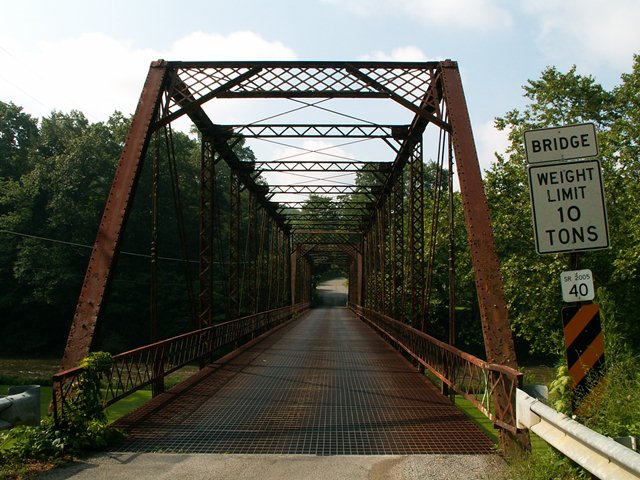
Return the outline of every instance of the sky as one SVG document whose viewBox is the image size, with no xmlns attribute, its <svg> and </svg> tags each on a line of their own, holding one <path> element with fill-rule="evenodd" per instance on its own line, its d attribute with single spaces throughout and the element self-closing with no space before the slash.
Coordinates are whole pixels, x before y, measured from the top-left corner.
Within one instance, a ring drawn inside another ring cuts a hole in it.
<svg viewBox="0 0 640 480">
<path fill-rule="evenodd" d="M 579 74 L 592 76 L 607 89 L 620 83 L 620 74 L 630 72 L 634 54 L 640 53 L 640 0 L 238 0 L 234 2 L 215 0 L 178 1 L 154 0 L 0 0 L 0 101 L 12 102 L 38 119 L 54 111 L 81 110 L 91 122 L 104 121 L 116 110 L 129 114 L 134 112 L 151 60 L 327 60 L 426 61 L 452 59 L 459 65 L 481 165 L 487 169 L 497 152 L 505 151 L 506 136 L 493 127 L 494 119 L 525 105 L 522 86 L 552 65 L 565 72 L 575 64 Z"/>
</svg>

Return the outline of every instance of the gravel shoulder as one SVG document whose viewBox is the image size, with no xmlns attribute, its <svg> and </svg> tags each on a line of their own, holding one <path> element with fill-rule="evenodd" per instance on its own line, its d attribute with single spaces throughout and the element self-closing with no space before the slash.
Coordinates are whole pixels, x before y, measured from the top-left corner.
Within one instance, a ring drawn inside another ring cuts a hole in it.
<svg viewBox="0 0 640 480">
<path fill-rule="evenodd" d="M 506 463 L 499 455 L 421 455 L 399 456 L 331 456 L 283 455 L 172 454 L 154 453 L 149 454 L 109 453 L 92 456 L 38 476 L 39 479 L 56 480 L 69 479 L 80 480 L 125 479 L 140 480 L 187 479 L 246 480 L 250 479 L 271 480 L 291 479 L 302 480 L 328 479 L 343 480 L 496 480 L 505 478 Z"/>
</svg>

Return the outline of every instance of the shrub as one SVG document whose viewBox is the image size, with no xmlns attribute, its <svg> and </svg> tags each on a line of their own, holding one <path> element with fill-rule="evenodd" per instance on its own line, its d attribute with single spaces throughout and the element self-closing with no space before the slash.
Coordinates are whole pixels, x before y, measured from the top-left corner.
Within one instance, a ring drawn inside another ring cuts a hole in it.
<svg viewBox="0 0 640 480">
<path fill-rule="evenodd" d="M 111 357 L 108 353 L 96 352 L 85 358 L 81 364 L 84 369 L 77 382 L 75 402 L 65 411 L 57 426 L 50 417 L 45 419 L 37 426 L 22 426 L 0 433 L 0 464 L 3 464 L 3 476 L 14 476 L 24 469 L 25 464 L 31 462 L 58 462 L 87 451 L 103 448 L 121 438 L 121 433 L 107 425 L 100 389 L 100 376 L 107 372 L 111 365 Z"/>
</svg>

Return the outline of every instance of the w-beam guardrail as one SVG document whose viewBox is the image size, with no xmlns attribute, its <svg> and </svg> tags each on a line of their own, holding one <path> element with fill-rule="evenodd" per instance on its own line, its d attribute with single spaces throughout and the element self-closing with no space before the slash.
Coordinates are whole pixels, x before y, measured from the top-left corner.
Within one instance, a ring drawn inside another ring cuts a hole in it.
<svg viewBox="0 0 640 480">
<path fill-rule="evenodd" d="M 486 362 L 424 333 L 406 324 L 374 311 L 350 303 L 350 307 L 358 317 L 365 321 L 383 336 L 412 357 L 451 389 L 468 400 L 497 426 L 513 433 L 518 431 L 515 406 L 517 388 L 522 386 L 523 374 L 512 368 Z"/>
<path fill-rule="evenodd" d="M 640 478 L 640 454 L 618 443 L 614 439 L 601 435 L 528 395 L 524 391 L 517 389 L 517 418 L 519 427 L 529 429 L 555 448 L 601 480 L 628 480 Z"/>
<path fill-rule="evenodd" d="M 309 304 L 297 304 L 255 314 L 204 328 L 119 354 L 114 356 L 110 371 L 103 378 L 104 403 L 105 407 L 149 385 L 163 385 L 164 377 L 191 363 L 200 362 L 212 357 L 216 351 L 230 346 L 235 347 L 272 329 L 293 318 L 308 308 Z M 54 419 L 57 425 L 65 410 L 76 400 L 78 377 L 83 373 L 83 368 L 77 367 L 56 373 L 53 378 L 53 403 Z"/>
<path fill-rule="evenodd" d="M 38 425 L 40 422 L 40 385 L 24 385 L 10 387 L 7 396 L 0 396 L 0 430 L 11 428 L 18 425 Z"/>
</svg>

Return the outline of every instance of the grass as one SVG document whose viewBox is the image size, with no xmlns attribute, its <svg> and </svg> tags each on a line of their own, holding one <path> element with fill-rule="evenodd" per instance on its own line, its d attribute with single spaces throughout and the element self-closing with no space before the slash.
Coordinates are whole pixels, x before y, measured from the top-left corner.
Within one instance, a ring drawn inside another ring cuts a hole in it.
<svg viewBox="0 0 640 480">
<path fill-rule="evenodd" d="M 481 429 L 496 445 L 499 441 L 497 432 L 494 427 L 490 419 L 488 418 L 470 402 L 462 396 L 456 395 L 455 400 L 455 405 Z"/>
<path fill-rule="evenodd" d="M 59 371 L 60 360 L 49 358 L 38 359 L 22 358 L 0 358 L 0 395 L 7 395 L 10 386 L 23 385 L 41 385 L 40 395 L 41 413 L 42 419 L 48 415 L 52 394 L 51 382 L 53 374 Z M 147 388 L 137 391 L 105 409 L 109 423 L 114 421 L 148 402 L 151 398 L 151 390 Z M 198 367 L 194 365 L 189 365 L 166 377 L 165 384 L 167 389 L 181 382 L 198 371 Z"/>
<path fill-rule="evenodd" d="M 146 403 L 151 399 L 151 390 L 139 390 L 110 406 L 106 408 L 107 419 L 110 423 L 122 417 L 132 411 L 140 407 Z"/>
<path fill-rule="evenodd" d="M 53 375 L 60 370 L 60 358 L 0 358 L 0 384 L 13 385 L 26 385 L 30 384 L 45 385 L 51 386 Z"/>
</svg>

